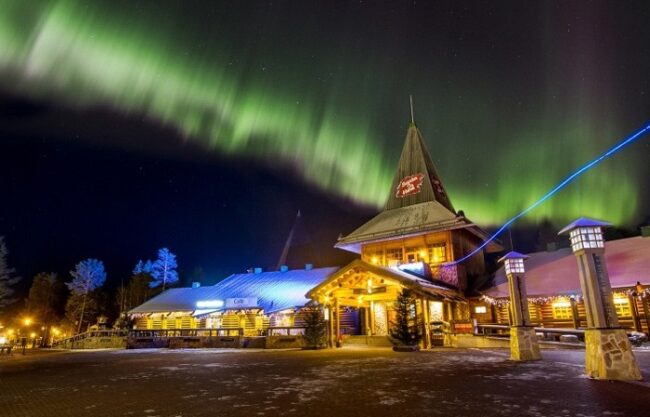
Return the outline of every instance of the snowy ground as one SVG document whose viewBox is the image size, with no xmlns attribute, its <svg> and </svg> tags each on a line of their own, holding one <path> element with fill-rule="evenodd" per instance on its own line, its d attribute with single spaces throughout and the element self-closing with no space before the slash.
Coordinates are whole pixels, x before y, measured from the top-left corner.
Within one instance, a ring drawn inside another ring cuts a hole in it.
<svg viewBox="0 0 650 417">
<path fill-rule="evenodd" d="M 208 350 L 154 350 L 143 350 L 60 353 L 21 360 L 0 362 L 0 415 L 13 417 L 66 416 L 278 416 L 426 416 L 635 416 L 650 415 L 650 386 L 615 382 L 593 381 L 583 377 L 581 367 L 583 355 L 581 351 L 543 351 L 545 360 L 532 363 L 515 363 L 508 361 L 506 351 L 443 350 L 415 353 L 395 353 L 387 349 L 346 349 L 323 351 Z M 640 351 L 637 355 L 649 379 L 650 375 L 650 352 Z"/>
</svg>

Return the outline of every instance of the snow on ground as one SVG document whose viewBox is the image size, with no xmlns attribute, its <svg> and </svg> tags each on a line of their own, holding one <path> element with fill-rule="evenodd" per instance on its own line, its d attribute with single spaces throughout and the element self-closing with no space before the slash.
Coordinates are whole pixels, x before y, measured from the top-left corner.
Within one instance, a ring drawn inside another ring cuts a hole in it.
<svg viewBox="0 0 650 417">
<path fill-rule="evenodd" d="M 176 353 L 189 354 L 195 354 L 199 355 L 204 354 L 237 353 L 249 353 L 272 352 L 266 349 L 252 349 L 216 348 L 185 348 L 179 349 L 157 348 L 145 348 L 143 349 L 130 349 L 110 350 L 112 354 L 126 355 L 149 354 L 172 354 Z M 285 349 L 288 350 L 292 349 Z"/>
</svg>

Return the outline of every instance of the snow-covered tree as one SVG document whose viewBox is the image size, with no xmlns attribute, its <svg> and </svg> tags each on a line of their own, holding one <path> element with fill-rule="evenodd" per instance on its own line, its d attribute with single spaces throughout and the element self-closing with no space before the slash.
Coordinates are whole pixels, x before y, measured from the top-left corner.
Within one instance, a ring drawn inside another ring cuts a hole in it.
<svg viewBox="0 0 650 417">
<path fill-rule="evenodd" d="M 138 262 L 132 271 L 133 275 L 147 274 L 151 274 L 153 267 L 153 263 L 149 260 L 145 261 L 139 260 Z"/>
<path fill-rule="evenodd" d="M 9 267 L 7 260 L 8 251 L 4 241 L 4 237 L 0 237 L 0 308 L 4 307 L 14 301 L 11 297 L 15 291 L 11 287 L 19 281 L 20 277 L 15 276 L 15 270 Z"/>
<path fill-rule="evenodd" d="M 176 256 L 166 248 L 163 248 L 158 251 L 158 258 L 153 263 L 151 269 L 151 275 L 154 281 L 149 285 L 153 288 L 162 285 L 163 292 L 167 285 L 177 282 L 179 278 L 176 269 L 177 267 Z"/>
<path fill-rule="evenodd" d="M 82 303 L 80 311 L 80 317 L 77 332 L 80 333 L 84 314 L 88 293 L 103 285 L 106 279 L 106 274 L 103 263 L 99 260 L 95 259 L 87 259 L 77 264 L 74 271 L 69 271 L 73 278 L 70 283 L 66 283 L 66 285 L 74 295 L 82 297 Z"/>
</svg>

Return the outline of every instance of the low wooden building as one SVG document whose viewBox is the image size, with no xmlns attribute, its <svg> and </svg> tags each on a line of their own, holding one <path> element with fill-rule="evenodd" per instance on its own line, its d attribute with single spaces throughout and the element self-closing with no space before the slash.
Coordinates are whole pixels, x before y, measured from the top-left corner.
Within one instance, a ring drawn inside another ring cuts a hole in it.
<svg viewBox="0 0 650 417">
<path fill-rule="evenodd" d="M 530 253 L 530 257 L 526 262 L 526 283 L 529 299 L 529 309 L 533 323 L 542 327 L 577 328 L 586 327 L 586 319 L 579 280 L 578 264 L 570 248 L 557 249 L 559 250 Z M 614 295 L 614 303 L 620 325 L 631 330 L 648 332 L 650 314 L 648 302 L 650 298 L 650 237 L 639 236 L 606 242 L 605 259 Z M 480 323 L 509 323 L 508 285 L 504 270 L 500 268 L 487 288 L 481 290 L 482 296 L 471 300 L 472 317 Z"/>
<path fill-rule="evenodd" d="M 308 264 L 305 269 L 295 270 L 283 269 L 279 271 L 263 272 L 260 268 L 246 274 L 234 274 L 215 285 L 202 287 L 197 285 L 186 288 L 173 288 L 162 293 L 132 310 L 128 314 L 134 321 L 134 330 L 220 330 L 220 334 L 229 335 L 258 336 L 267 334 L 269 329 L 296 327 L 301 327 L 299 310 L 310 301 L 304 294 L 339 268 L 313 268 Z"/>
</svg>

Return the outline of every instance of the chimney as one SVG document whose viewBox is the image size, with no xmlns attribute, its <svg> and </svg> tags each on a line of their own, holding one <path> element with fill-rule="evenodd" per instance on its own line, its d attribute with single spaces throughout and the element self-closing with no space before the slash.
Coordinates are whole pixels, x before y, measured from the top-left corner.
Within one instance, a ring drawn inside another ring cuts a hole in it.
<svg viewBox="0 0 650 417">
<path fill-rule="evenodd" d="M 311 263 L 307 263 L 305 266 L 305 270 L 309 271 L 313 269 L 313 264 Z"/>
<path fill-rule="evenodd" d="M 650 237 L 650 225 L 646 226 L 643 226 L 640 228 L 641 232 L 641 236 L 644 237 Z"/>
<path fill-rule="evenodd" d="M 262 268 L 260 267 L 255 267 L 254 270 L 254 274 L 261 274 L 262 272 Z"/>
<path fill-rule="evenodd" d="M 192 281 L 191 288 L 200 288 L 201 285 L 200 282 L 193 282 Z"/>
<path fill-rule="evenodd" d="M 287 265 L 281 265 L 280 268 L 280 272 L 284 272 L 283 273 L 288 271 L 289 269 Z"/>
</svg>

